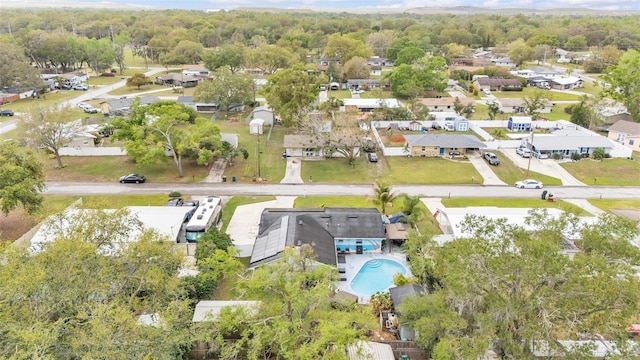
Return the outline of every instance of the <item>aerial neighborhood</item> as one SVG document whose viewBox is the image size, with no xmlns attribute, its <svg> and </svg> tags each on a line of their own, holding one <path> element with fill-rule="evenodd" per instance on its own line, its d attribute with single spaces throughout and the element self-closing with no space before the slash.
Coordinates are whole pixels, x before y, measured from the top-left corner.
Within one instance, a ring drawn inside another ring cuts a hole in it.
<svg viewBox="0 0 640 360">
<path fill-rule="evenodd" d="M 564 9 L 416 8 L 385 12 L 367 8 L 345 11 L 246 8 L 219 11 L 166 9 L 131 4 L 87 2 L 82 9 L 0 5 L 4 20 L 0 30 L 0 228 L 0 359 L 401 359 L 640 359 L 640 139 L 639 10 L 628 12 L 582 9 L 579 15 Z"/>
</svg>

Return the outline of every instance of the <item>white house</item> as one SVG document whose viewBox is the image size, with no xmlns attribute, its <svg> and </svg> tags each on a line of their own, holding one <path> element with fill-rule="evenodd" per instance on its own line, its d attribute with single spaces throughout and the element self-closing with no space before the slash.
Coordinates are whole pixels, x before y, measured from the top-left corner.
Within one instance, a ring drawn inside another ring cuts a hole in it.
<svg viewBox="0 0 640 360">
<path fill-rule="evenodd" d="M 375 109 L 384 108 L 397 108 L 401 106 L 398 100 L 394 98 L 383 98 L 379 99 L 363 98 L 348 98 L 343 100 L 344 105 L 340 111 L 353 110 L 360 112 L 370 112 Z"/>
</svg>

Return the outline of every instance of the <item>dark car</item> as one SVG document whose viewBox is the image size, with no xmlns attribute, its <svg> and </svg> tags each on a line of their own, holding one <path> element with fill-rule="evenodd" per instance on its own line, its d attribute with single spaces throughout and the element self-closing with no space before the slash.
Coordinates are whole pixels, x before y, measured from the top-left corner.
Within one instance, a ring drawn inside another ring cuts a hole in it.
<svg viewBox="0 0 640 360">
<path fill-rule="evenodd" d="M 7 109 L 5 110 L 0 111 L 0 116 L 14 116 L 14 111 Z"/>
<path fill-rule="evenodd" d="M 183 203 L 183 207 L 184 206 L 198 207 L 200 205 L 200 201 L 198 200 L 188 200 Z"/>
<path fill-rule="evenodd" d="M 168 200 L 165 204 L 165 206 L 183 206 L 184 202 L 184 199 L 180 197 L 176 197 L 178 198 L 172 198 Z"/>
<path fill-rule="evenodd" d="M 142 175 L 138 174 L 131 174 L 120 177 L 119 182 L 122 183 L 143 183 L 146 181 L 146 177 Z"/>
<path fill-rule="evenodd" d="M 441 125 L 437 124 L 439 123 L 433 122 L 431 128 L 432 126 L 432 129 L 436 130 L 440 130 L 442 129 Z"/>
</svg>

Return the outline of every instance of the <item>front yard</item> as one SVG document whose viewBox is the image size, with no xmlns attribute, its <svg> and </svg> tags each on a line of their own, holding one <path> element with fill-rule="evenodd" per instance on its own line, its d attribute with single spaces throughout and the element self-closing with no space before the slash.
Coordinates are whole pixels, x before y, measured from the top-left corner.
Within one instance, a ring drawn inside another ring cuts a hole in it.
<svg viewBox="0 0 640 360">
<path fill-rule="evenodd" d="M 550 186 L 563 185 L 560 179 L 532 171 L 527 172 L 527 170 L 521 168 L 516 165 L 506 156 L 501 151 L 496 151 L 495 153 L 500 160 L 500 165 L 496 166 L 491 166 L 491 168 L 496 175 L 503 181 L 509 185 L 513 185 L 518 181 L 528 178 L 535 179 L 542 182 L 546 186 Z"/>
<path fill-rule="evenodd" d="M 589 159 L 585 159 L 575 162 L 565 162 L 559 164 L 580 181 L 588 185 L 619 186 L 640 186 L 640 162 L 633 160 L 618 158 L 613 159 L 604 159 L 600 161 Z"/>
<path fill-rule="evenodd" d="M 303 161 L 301 169 L 302 177 L 304 181 L 311 179 L 315 182 L 330 183 L 372 183 L 379 179 L 391 184 L 472 184 L 472 177 L 476 183 L 481 182 L 482 178 L 473 165 L 469 162 L 464 160 L 418 157 L 381 157 L 377 163 L 371 163 L 363 156 L 355 160 L 355 165 L 349 165 L 345 159 L 337 158 L 315 161 Z"/>
</svg>

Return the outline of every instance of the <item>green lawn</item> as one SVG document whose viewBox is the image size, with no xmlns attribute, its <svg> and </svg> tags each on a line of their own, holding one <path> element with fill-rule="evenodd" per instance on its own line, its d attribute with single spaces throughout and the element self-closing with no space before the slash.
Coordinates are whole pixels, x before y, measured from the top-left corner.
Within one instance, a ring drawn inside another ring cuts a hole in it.
<svg viewBox="0 0 640 360">
<path fill-rule="evenodd" d="M 229 180 L 235 175 L 238 182 L 251 182 L 258 177 L 258 158 L 257 154 L 258 142 L 258 136 L 249 134 L 249 126 L 245 119 L 248 114 L 236 114 L 242 119 L 236 120 L 216 120 L 215 122 L 220 128 L 222 133 L 234 133 L 239 135 L 239 142 L 242 147 L 248 151 L 249 156 L 246 160 L 239 156 L 236 158 L 233 166 L 229 166 L 225 169 L 224 174 Z M 268 139 L 269 127 L 264 127 L 264 133 L 260 137 L 260 177 L 269 182 L 277 183 L 284 177 L 286 168 L 286 161 L 282 159 L 283 145 L 284 135 L 291 132 L 292 130 L 276 125 L 271 133 L 271 137 Z"/>
<path fill-rule="evenodd" d="M 523 169 L 514 164 L 509 158 L 499 151 L 498 152 L 494 152 L 500 160 L 500 165 L 491 167 L 495 174 L 503 181 L 509 185 L 513 185 L 516 182 L 527 178 L 531 178 L 540 181 L 545 185 L 551 186 L 552 185 L 563 185 L 560 179 L 541 174 L 530 170 L 527 174 L 527 169 Z"/>
<path fill-rule="evenodd" d="M 51 92 L 44 95 L 40 95 L 40 97 L 35 99 L 30 98 L 19 100 L 9 104 L 3 105 L 3 109 L 10 109 L 16 112 L 28 112 L 30 108 L 42 106 L 47 107 L 60 104 L 60 102 L 65 101 L 78 96 L 82 94 L 82 91 L 64 90 Z"/>
<path fill-rule="evenodd" d="M 601 209 L 606 210 L 615 210 L 613 209 L 622 210 L 636 210 L 640 209 L 640 200 L 623 200 L 601 199 L 589 199 L 588 201 L 593 205 Z"/>
<path fill-rule="evenodd" d="M 246 196 L 233 196 L 226 202 L 222 211 L 221 219 L 223 224 L 221 230 L 223 233 L 226 232 L 227 227 L 237 207 L 243 205 L 275 200 L 275 196 L 254 196 L 250 197 Z"/>
<path fill-rule="evenodd" d="M 540 199 L 506 198 L 497 199 L 495 198 L 443 198 L 441 201 L 445 207 L 459 208 L 464 207 L 486 207 L 490 206 L 502 208 L 557 208 L 564 211 L 572 213 L 579 216 L 592 216 L 592 214 L 573 204 L 561 200 L 553 202 L 545 201 Z"/>
<path fill-rule="evenodd" d="M 118 88 L 108 93 L 109 95 L 118 96 L 129 95 L 134 96 L 139 93 L 148 91 L 153 90 L 157 90 L 166 89 L 166 86 L 153 84 L 143 86 L 139 89 L 135 87 L 128 87 L 126 86 Z"/>
<path fill-rule="evenodd" d="M 382 179 L 388 183 L 399 184 L 470 184 L 473 176 L 475 182 L 481 182 L 482 178 L 475 168 L 470 162 L 462 160 L 452 160 L 441 158 L 401 157 L 388 157 L 382 160 L 389 164 L 389 170 Z"/>
<path fill-rule="evenodd" d="M 40 222 L 50 215 L 56 214 L 61 212 L 76 201 L 79 199 L 75 196 L 61 195 L 45 195 L 43 204 L 41 209 L 38 210 L 34 216 L 36 222 Z"/>
<path fill-rule="evenodd" d="M 117 209 L 129 206 L 162 206 L 169 198 L 168 194 L 166 195 L 159 195 L 100 195 L 82 196 L 82 207 L 89 209 Z"/>
<path fill-rule="evenodd" d="M 116 182 L 120 176 L 132 173 L 139 173 L 145 175 L 149 182 L 199 182 L 208 175 L 209 167 L 196 165 L 195 161 L 183 160 L 183 167 L 184 177 L 178 178 L 177 169 L 172 159 L 168 158 L 153 165 L 142 165 L 133 163 L 125 156 L 83 157 L 63 157 L 63 163 L 67 166 L 57 170 L 57 162 L 44 154 L 40 155 L 47 181 L 107 181 Z"/>
<path fill-rule="evenodd" d="M 544 117 L 551 121 L 564 120 L 569 120 L 571 116 L 572 115 L 565 113 L 564 109 L 572 105 L 573 104 L 569 104 L 561 103 L 563 104 L 558 104 L 554 105 L 551 112 L 549 113 L 540 114 L 540 116 Z"/>
<path fill-rule="evenodd" d="M 351 98 L 352 96 L 351 92 L 348 90 L 331 90 L 326 92 L 329 99 L 331 97 L 339 99 Z"/>
<path fill-rule="evenodd" d="M 354 165 L 349 165 L 345 159 L 338 158 L 315 161 L 302 161 L 301 175 L 304 182 L 312 178 L 313 182 L 330 183 L 373 183 L 379 179 L 389 183 L 400 184 L 470 184 L 472 175 L 477 182 L 481 177 L 472 164 L 465 160 L 455 161 L 440 158 L 396 157 L 385 157 L 379 154 L 379 163 L 371 163 L 367 161 L 365 156 L 359 157 Z"/>
<path fill-rule="evenodd" d="M 133 55 L 132 49 L 128 48 L 124 50 L 124 58 L 125 68 L 128 67 L 144 67 L 145 65 L 144 57 L 134 56 Z M 159 67 L 163 65 L 158 64 L 154 64 L 150 62 L 152 60 L 148 59 L 148 64 L 146 64 L 150 67 Z"/>
<path fill-rule="evenodd" d="M 597 161 L 590 159 L 583 159 L 577 162 L 566 162 L 559 164 L 572 175 L 583 183 L 591 185 L 628 186 L 640 186 L 640 162 L 627 159 L 616 158 L 614 159 L 604 159 L 601 161 Z"/>
</svg>

